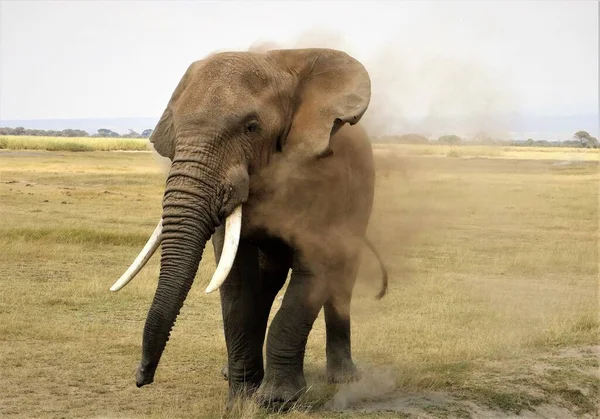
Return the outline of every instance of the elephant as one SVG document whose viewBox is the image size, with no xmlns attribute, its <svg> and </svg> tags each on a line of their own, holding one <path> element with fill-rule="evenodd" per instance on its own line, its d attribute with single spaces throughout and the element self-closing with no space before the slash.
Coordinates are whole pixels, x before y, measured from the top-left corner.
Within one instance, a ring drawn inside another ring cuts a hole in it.
<svg viewBox="0 0 600 419">
<path fill-rule="evenodd" d="M 161 249 L 160 272 L 154 298 L 149 309 L 143 331 L 141 360 L 136 373 L 136 387 L 151 384 L 169 336 L 193 282 L 207 242 L 212 239 L 217 267 L 205 292 L 209 293 L 219 289 L 227 354 L 226 377 L 228 381 L 230 402 L 239 396 L 254 396 L 262 405 L 293 402 L 305 391 L 304 356 L 308 334 L 323 307 L 326 329 L 326 378 L 331 382 L 345 382 L 358 377 L 351 353 L 350 304 L 363 244 L 376 254 L 382 273 L 382 288 L 376 298 L 382 298 L 387 289 L 387 272 L 373 245 L 365 238 L 374 200 L 375 171 L 371 141 L 359 122 L 369 106 L 371 83 L 366 67 L 344 51 L 322 48 L 263 50 L 216 52 L 191 64 L 179 82 L 149 139 L 156 151 L 171 162 L 165 185 L 162 204 L 162 217 L 143 250 L 110 290 L 116 292 L 132 280 L 160 245 Z M 285 284 L 291 271 L 281 306 L 267 329 L 268 318 L 274 299 Z M 266 364 L 262 358 L 266 339 Z"/>
</svg>

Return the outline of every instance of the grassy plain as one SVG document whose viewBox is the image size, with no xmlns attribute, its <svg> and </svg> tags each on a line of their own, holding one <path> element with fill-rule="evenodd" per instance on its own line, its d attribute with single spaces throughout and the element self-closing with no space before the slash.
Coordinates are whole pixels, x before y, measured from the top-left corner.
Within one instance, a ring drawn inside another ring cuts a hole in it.
<svg viewBox="0 0 600 419">
<path fill-rule="evenodd" d="M 306 357 L 307 378 L 311 388 L 305 400 L 286 417 L 503 417 L 535 411 L 550 417 L 594 417 L 599 396 L 598 239 L 599 168 L 597 151 L 516 149 L 454 147 L 446 150 L 429 146 L 375 146 L 377 169 L 376 201 L 369 235 L 389 267 L 390 292 L 381 302 L 374 299 L 379 283 L 377 264 L 366 250 L 353 302 L 353 356 L 365 374 L 359 383 L 338 387 L 324 384 L 324 325 L 321 313 L 310 336 Z M 157 282 L 159 256 L 155 256 L 133 282 L 117 294 L 107 291 L 137 254 L 160 217 L 164 176 L 151 153 L 95 152 L 0 151 L 0 417 L 81 417 L 174 418 L 223 416 L 227 385 L 218 373 L 226 358 L 218 293 L 205 295 L 203 291 L 215 266 L 209 243 L 199 273 L 167 346 L 153 385 L 137 390 L 133 376 L 139 357 L 143 323 Z M 245 404 L 228 416 L 267 417 L 269 413 Z"/>
<path fill-rule="evenodd" d="M 136 138 L 106 138 L 84 137 L 55 137 L 33 136 L 0 136 L 0 149 L 11 150 L 34 150 L 57 151 L 71 151 L 75 152 L 92 151 L 147 151 L 148 140 Z"/>
</svg>

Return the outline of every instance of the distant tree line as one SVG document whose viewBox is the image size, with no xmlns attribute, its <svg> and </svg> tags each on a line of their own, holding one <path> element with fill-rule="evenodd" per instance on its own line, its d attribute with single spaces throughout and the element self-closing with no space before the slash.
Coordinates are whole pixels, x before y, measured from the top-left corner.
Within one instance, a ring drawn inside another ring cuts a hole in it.
<svg viewBox="0 0 600 419">
<path fill-rule="evenodd" d="M 0 127 L 0 135 L 23 136 L 38 136 L 61 137 L 91 137 L 114 138 L 148 138 L 154 130 L 152 129 L 145 129 L 141 134 L 131 129 L 125 134 L 120 134 L 109 129 L 103 128 L 97 130 L 97 133 L 90 135 L 87 131 L 76 129 L 52 130 L 31 129 L 27 129 L 23 127 L 10 128 L 8 127 Z"/>
<path fill-rule="evenodd" d="M 461 144 L 482 145 L 521 146 L 546 147 L 600 148 L 599 140 L 584 131 L 578 131 L 573 135 L 572 139 L 563 141 L 556 141 L 534 140 L 530 138 L 526 140 L 508 140 L 494 139 L 481 134 L 467 141 L 454 134 L 443 135 L 436 139 L 430 139 L 420 134 L 406 134 L 398 136 L 386 136 L 377 138 L 377 142 L 386 143 L 413 144 L 441 144 L 453 146 Z M 125 134 L 120 134 L 109 129 L 102 128 L 92 135 L 83 130 L 74 129 L 54 130 L 26 129 L 22 127 L 11 128 L 7 127 L 0 127 L 0 135 L 23 136 L 75 137 L 125 138 L 149 138 L 154 129 L 147 129 L 139 133 L 131 129 Z"/>
<path fill-rule="evenodd" d="M 406 134 L 398 136 L 386 136 L 377 138 L 378 142 L 387 143 L 410 144 L 441 144 L 453 146 L 461 144 L 478 145 L 522 146 L 531 147 L 563 147 L 586 148 L 600 148 L 599 140 L 584 131 L 577 131 L 570 140 L 558 141 L 534 140 L 530 138 L 526 140 L 509 140 L 495 139 L 482 135 L 476 135 L 475 138 L 466 141 L 456 135 L 443 135 L 436 139 L 432 139 L 420 134 Z"/>
</svg>

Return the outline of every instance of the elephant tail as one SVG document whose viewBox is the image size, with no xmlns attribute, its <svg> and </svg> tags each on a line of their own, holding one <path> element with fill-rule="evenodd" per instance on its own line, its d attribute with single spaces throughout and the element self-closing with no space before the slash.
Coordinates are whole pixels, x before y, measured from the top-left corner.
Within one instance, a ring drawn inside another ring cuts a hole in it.
<svg viewBox="0 0 600 419">
<path fill-rule="evenodd" d="M 380 256 L 372 242 L 368 238 L 364 237 L 364 241 L 367 247 L 372 251 L 376 258 L 379 264 L 381 270 L 382 278 L 382 285 L 381 289 L 377 295 L 376 294 L 376 299 L 380 299 L 386 294 L 388 287 L 388 273 L 386 268 Z"/>
</svg>

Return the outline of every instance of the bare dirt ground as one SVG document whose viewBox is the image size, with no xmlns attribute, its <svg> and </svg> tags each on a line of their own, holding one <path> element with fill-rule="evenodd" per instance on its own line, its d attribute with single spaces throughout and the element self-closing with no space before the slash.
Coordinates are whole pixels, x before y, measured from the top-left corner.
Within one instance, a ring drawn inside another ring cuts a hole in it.
<svg viewBox="0 0 600 419">
<path fill-rule="evenodd" d="M 600 413 L 596 402 L 600 396 L 598 383 L 600 378 L 600 345 L 578 348 L 563 349 L 543 358 L 531 358 L 527 364 L 522 361 L 501 364 L 487 363 L 483 368 L 488 371 L 491 388 L 504 390 L 496 394 L 492 404 L 486 397 L 477 397 L 477 392 L 464 389 L 416 392 L 398 392 L 392 368 L 379 367 L 368 370 L 360 381 L 343 386 L 324 407 L 329 410 L 341 412 L 394 413 L 402 417 L 433 418 L 445 417 L 484 418 L 512 418 L 517 417 L 530 419 L 553 418 L 569 419 L 574 418 L 596 418 Z M 502 373 L 495 377 L 493 372 L 501 369 Z M 484 395 L 486 389 L 479 389 Z"/>
</svg>

